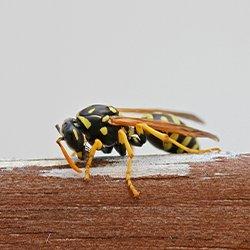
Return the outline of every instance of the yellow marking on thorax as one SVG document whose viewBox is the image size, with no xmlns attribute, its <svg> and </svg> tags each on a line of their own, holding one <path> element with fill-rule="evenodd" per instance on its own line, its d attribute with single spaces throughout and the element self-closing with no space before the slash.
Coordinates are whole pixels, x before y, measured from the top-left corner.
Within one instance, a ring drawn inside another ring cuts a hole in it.
<svg viewBox="0 0 250 250">
<path fill-rule="evenodd" d="M 99 115 L 91 115 L 91 117 L 95 117 L 100 118 L 102 117 Z"/>
<path fill-rule="evenodd" d="M 79 138 L 76 130 L 77 129 L 73 129 L 73 132 L 76 139 L 78 141 Z"/>
<path fill-rule="evenodd" d="M 110 116 L 109 115 L 105 115 L 102 119 L 102 122 L 107 122 L 110 118 Z"/>
<path fill-rule="evenodd" d="M 117 113 L 118 112 L 117 109 L 113 108 L 115 107 L 109 106 L 110 111 L 114 113 Z"/>
<path fill-rule="evenodd" d="M 95 110 L 95 108 L 93 108 L 89 110 L 88 113 L 90 114 L 94 112 Z"/>
<path fill-rule="evenodd" d="M 89 129 L 91 125 L 91 122 L 86 118 L 82 116 L 78 116 L 78 118 L 84 125 L 87 129 Z"/>
<path fill-rule="evenodd" d="M 107 127 L 102 127 L 100 130 L 100 131 L 103 135 L 107 135 L 108 134 L 108 130 Z"/>
</svg>

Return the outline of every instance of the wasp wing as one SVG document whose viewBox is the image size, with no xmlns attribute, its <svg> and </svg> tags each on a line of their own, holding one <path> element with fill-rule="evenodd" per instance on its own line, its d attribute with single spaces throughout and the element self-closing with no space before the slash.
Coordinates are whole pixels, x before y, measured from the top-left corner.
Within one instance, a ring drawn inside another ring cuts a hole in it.
<svg viewBox="0 0 250 250">
<path fill-rule="evenodd" d="M 171 110 L 160 109 L 156 109 L 138 108 L 117 108 L 120 112 L 133 113 L 139 113 L 143 114 L 148 113 L 158 113 L 156 112 L 163 114 L 172 114 L 182 118 L 188 119 L 196 122 L 203 123 L 205 122 L 197 116 L 193 114 L 184 112 L 180 112 Z"/>
<path fill-rule="evenodd" d="M 219 141 L 219 138 L 215 135 L 211 133 L 193 128 L 185 125 L 180 125 L 169 123 L 165 121 L 151 120 L 139 118 L 127 117 L 115 116 L 111 116 L 109 122 L 110 124 L 118 126 L 136 126 L 137 124 L 144 123 L 156 130 L 167 133 L 175 133 L 193 137 L 204 137 Z"/>
</svg>

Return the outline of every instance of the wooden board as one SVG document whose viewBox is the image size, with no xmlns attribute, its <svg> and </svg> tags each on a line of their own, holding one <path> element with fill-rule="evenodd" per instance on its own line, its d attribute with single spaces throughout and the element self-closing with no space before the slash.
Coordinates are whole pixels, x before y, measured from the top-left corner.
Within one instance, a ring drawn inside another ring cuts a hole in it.
<svg viewBox="0 0 250 250">
<path fill-rule="evenodd" d="M 81 176 L 75 174 L 62 160 L 10 161 L 0 161 L 0 249 L 105 249 L 188 249 L 195 248 L 212 249 L 216 248 L 235 249 L 249 249 L 250 201 L 250 154 L 238 155 L 224 153 L 220 155 L 208 155 L 204 156 L 186 155 L 181 156 L 171 155 L 160 155 L 135 157 L 133 176 L 137 176 L 133 182 L 141 193 L 140 199 L 133 199 L 129 194 L 122 176 L 125 169 L 126 159 L 119 157 L 96 158 L 92 172 L 94 176 L 90 182 L 84 182 Z"/>
</svg>

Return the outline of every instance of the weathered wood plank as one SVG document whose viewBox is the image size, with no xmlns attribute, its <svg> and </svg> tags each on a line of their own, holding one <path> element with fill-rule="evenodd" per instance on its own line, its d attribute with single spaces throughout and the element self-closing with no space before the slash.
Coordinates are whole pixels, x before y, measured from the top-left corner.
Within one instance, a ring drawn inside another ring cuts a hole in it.
<svg viewBox="0 0 250 250">
<path fill-rule="evenodd" d="M 0 161 L 0 247 L 4 249 L 73 248 L 82 247 L 95 249 L 99 248 L 146 249 L 144 248 L 156 249 L 225 248 L 246 249 L 250 247 L 249 237 L 250 213 L 250 155 L 223 154 L 218 155 L 194 156 L 190 155 L 176 156 L 172 155 L 136 157 L 134 163 L 134 183 L 141 192 L 140 199 L 134 199 L 129 195 L 123 178 L 125 167 L 126 159 L 118 157 L 108 157 L 95 159 L 92 171 L 94 175 L 90 182 L 83 182 L 79 176 L 66 166 L 64 161 L 30 161 L 26 162 L 12 161 Z"/>
</svg>

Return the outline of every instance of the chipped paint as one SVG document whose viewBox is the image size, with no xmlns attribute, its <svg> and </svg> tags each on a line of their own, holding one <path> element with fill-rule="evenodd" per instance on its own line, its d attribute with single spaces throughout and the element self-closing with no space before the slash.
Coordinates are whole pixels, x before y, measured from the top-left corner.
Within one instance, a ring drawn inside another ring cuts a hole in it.
<svg viewBox="0 0 250 250">
<path fill-rule="evenodd" d="M 211 153 L 196 155 L 198 154 L 178 154 L 150 155 L 136 156 L 133 161 L 133 177 L 153 176 L 155 175 L 188 176 L 190 169 L 190 164 L 213 161 L 219 158 L 233 158 L 238 156 L 239 154 L 228 152 L 222 152 L 218 153 Z M 48 176 L 64 178 L 82 178 L 82 174 L 77 174 L 68 167 L 66 161 L 62 159 L 32 159 L 28 160 L 0 160 L 0 170 L 10 171 L 16 168 L 21 168 L 33 166 L 41 167 L 40 174 L 42 176 Z M 109 176 L 115 178 L 123 178 L 125 174 L 126 157 L 121 157 L 96 157 L 95 160 L 97 166 L 92 168 L 91 172 L 93 176 L 98 175 Z M 105 160 L 108 164 L 98 167 L 98 162 L 104 161 Z M 223 173 L 217 173 L 214 175 L 223 175 Z M 58 166 L 65 166 L 65 168 L 58 168 Z M 46 167 L 47 168 L 43 170 L 42 167 Z M 47 167 L 52 167 L 49 170 Z M 52 168 L 56 166 L 56 168 Z"/>
<path fill-rule="evenodd" d="M 184 176 L 188 175 L 189 171 L 189 164 L 168 165 L 164 165 L 161 167 L 156 167 L 152 164 L 142 165 L 143 164 L 138 165 L 134 162 L 133 169 L 133 177 L 137 178 L 145 176 L 166 175 L 173 175 Z M 91 169 L 91 175 L 94 176 L 96 175 L 109 176 L 113 178 L 124 178 L 125 172 L 126 161 L 116 163 L 112 165 L 103 167 L 95 167 Z M 66 169 L 57 169 L 45 170 L 41 172 L 41 176 L 49 176 L 65 178 L 82 178 L 83 175 L 80 175 L 72 171 L 72 170 L 68 168 Z"/>
<path fill-rule="evenodd" d="M 56 158 L 54 159 L 28 159 L 24 160 L 20 159 L 14 160 L 16 159 L 10 160 L 0 160 L 0 170 L 8 170 L 6 171 L 12 170 L 15 168 L 20 168 L 34 166 L 44 167 L 43 166 L 49 167 L 66 165 L 67 164 L 65 160 L 60 158 Z"/>
</svg>

